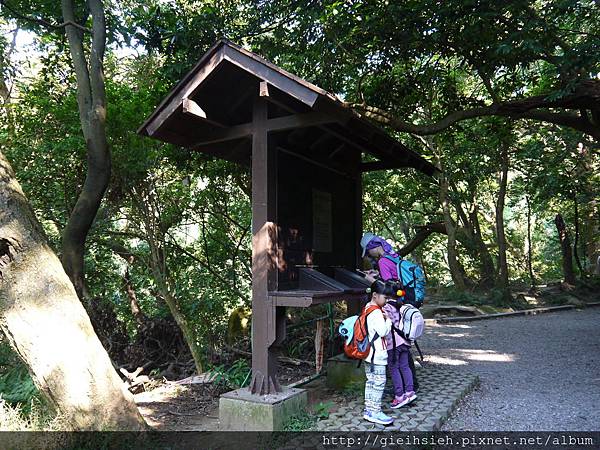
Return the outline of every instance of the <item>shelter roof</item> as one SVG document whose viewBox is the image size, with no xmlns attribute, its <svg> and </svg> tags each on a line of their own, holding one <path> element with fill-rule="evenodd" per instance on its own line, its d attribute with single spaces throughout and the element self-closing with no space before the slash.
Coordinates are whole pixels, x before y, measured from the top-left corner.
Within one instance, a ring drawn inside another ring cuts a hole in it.
<svg viewBox="0 0 600 450">
<path fill-rule="evenodd" d="M 282 147 L 303 157 L 328 163 L 333 167 L 344 168 L 344 157 L 360 152 L 363 161 L 357 171 L 363 171 L 411 167 L 431 176 L 436 172 L 435 166 L 356 112 L 334 95 L 288 72 L 259 56 L 223 38 L 213 45 L 194 67 L 172 90 L 139 129 L 138 133 L 194 150 L 198 150 L 220 158 L 249 165 L 251 158 L 252 112 L 253 100 L 258 92 L 269 100 L 269 129 L 283 135 L 278 141 Z M 365 155 L 372 156 L 365 161 Z"/>
</svg>

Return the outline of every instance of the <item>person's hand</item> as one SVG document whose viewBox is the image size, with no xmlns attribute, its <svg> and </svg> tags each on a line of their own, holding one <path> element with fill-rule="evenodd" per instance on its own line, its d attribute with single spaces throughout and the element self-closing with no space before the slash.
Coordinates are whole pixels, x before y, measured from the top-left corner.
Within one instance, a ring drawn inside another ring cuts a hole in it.
<svg viewBox="0 0 600 450">
<path fill-rule="evenodd" d="M 385 321 L 386 320 L 389 318 L 385 311 L 382 310 L 382 314 Z"/>
<path fill-rule="evenodd" d="M 371 284 L 376 281 L 376 280 L 379 276 L 379 272 L 376 270 L 370 270 L 366 272 L 365 273 L 365 279 Z"/>
</svg>

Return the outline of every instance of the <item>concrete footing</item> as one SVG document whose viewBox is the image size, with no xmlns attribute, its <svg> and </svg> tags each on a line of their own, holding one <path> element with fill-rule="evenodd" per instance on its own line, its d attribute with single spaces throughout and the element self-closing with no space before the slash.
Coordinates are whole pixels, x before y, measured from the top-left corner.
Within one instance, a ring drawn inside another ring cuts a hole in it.
<svg viewBox="0 0 600 450">
<path fill-rule="evenodd" d="M 243 388 L 223 394 L 220 398 L 219 409 L 220 430 L 235 431 L 281 431 L 290 417 L 305 411 L 307 403 L 307 390 L 285 387 L 281 393 L 265 395 L 253 395 L 247 388 Z"/>
<path fill-rule="evenodd" d="M 343 389 L 349 387 L 354 387 L 364 386 L 366 379 L 364 368 L 362 365 L 358 367 L 358 360 L 349 358 L 344 354 L 339 354 L 327 360 L 326 369 L 327 367 L 327 386 L 336 389 Z"/>
</svg>

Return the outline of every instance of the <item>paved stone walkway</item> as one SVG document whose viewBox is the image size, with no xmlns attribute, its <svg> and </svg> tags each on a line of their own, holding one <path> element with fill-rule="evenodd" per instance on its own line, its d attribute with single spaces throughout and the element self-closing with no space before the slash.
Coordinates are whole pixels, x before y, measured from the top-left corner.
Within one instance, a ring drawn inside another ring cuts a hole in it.
<svg viewBox="0 0 600 450">
<path fill-rule="evenodd" d="M 394 424 L 386 427 L 381 425 L 371 423 L 363 419 L 364 399 L 360 392 L 345 398 L 345 404 L 340 405 L 338 410 L 325 419 L 318 422 L 315 431 L 432 431 L 439 430 L 442 424 L 449 416 L 461 398 L 471 391 L 478 384 L 478 377 L 465 371 L 443 365 L 430 363 L 426 359 L 425 367 L 417 369 L 417 375 L 420 385 L 417 399 L 411 404 L 395 410 L 390 409 L 389 405 L 393 397 L 391 381 L 388 381 L 383 401 L 384 412 L 395 418 Z"/>
</svg>

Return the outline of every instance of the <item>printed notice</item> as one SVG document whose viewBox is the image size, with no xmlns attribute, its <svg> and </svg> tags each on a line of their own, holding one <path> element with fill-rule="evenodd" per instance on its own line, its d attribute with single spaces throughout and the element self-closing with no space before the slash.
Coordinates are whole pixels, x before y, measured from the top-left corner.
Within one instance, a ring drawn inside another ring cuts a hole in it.
<svg viewBox="0 0 600 450">
<path fill-rule="evenodd" d="M 332 252 L 332 197 L 331 193 L 321 191 L 313 189 L 312 193 L 313 207 L 313 250 L 317 252 Z"/>
</svg>

